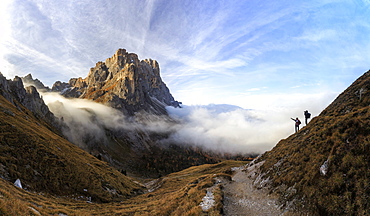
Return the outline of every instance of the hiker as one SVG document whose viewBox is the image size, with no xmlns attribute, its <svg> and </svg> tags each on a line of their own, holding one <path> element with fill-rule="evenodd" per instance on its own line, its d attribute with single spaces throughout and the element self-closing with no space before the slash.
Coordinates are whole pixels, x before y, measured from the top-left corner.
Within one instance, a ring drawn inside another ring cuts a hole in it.
<svg viewBox="0 0 370 216">
<path fill-rule="evenodd" d="M 294 122 L 295 120 L 295 132 L 298 132 L 299 130 L 299 126 L 301 123 L 301 121 L 297 118 L 299 117 L 295 118 L 297 119 L 291 118 Z"/>
<path fill-rule="evenodd" d="M 308 119 L 312 116 L 311 115 L 308 111 L 307 109 L 306 111 L 304 111 L 305 122 L 306 126 L 307 124 Z"/>
</svg>

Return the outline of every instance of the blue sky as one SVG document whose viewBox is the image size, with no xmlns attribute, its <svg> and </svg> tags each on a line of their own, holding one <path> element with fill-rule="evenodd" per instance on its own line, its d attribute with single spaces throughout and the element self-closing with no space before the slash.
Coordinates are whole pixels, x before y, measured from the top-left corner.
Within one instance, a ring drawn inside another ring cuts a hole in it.
<svg viewBox="0 0 370 216">
<path fill-rule="evenodd" d="M 101 0 L 88 1 L 84 0 L 52 1 L 30 0 L 2 0 L 0 4 L 0 71 L 8 78 L 25 75 L 29 73 L 50 86 L 57 80 L 66 81 L 73 77 L 86 77 L 90 69 L 99 61 L 103 61 L 113 55 L 118 48 L 124 48 L 129 52 L 137 53 L 140 59 L 150 58 L 159 61 L 162 78 L 175 98 L 187 105 L 206 104 L 230 104 L 249 109 L 292 109 L 292 113 L 300 114 L 306 108 L 317 114 L 356 79 L 370 68 L 370 1 L 320 0 L 297 1 L 217 0 L 147 0 L 119 0 L 115 1 Z"/>
</svg>

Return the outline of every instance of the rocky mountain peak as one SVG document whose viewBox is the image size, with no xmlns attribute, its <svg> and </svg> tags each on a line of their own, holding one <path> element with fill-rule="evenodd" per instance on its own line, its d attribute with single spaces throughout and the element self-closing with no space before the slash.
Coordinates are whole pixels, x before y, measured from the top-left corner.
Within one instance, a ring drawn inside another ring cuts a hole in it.
<svg viewBox="0 0 370 216">
<path fill-rule="evenodd" d="M 44 102 L 42 98 L 39 94 L 35 86 L 30 86 L 24 87 L 24 85 L 21 77 L 16 76 L 13 80 L 7 80 L 0 72 L 0 94 L 9 101 L 18 107 L 21 111 L 22 109 L 17 102 L 18 102 L 25 107 L 31 111 L 37 117 L 47 122 L 53 126 L 55 120 L 54 116 L 50 111 L 48 107 Z M 29 80 L 33 80 L 30 74 L 26 76 Z M 40 82 L 43 87 L 44 85 Z"/>
<path fill-rule="evenodd" d="M 68 97 L 75 97 L 93 100 L 113 107 L 120 110 L 126 114 L 132 115 L 136 112 L 141 111 L 145 111 L 157 114 L 166 114 L 165 106 L 178 106 L 179 103 L 175 101 L 169 90 L 160 77 L 160 70 L 158 62 L 154 60 L 148 59 L 140 61 L 137 54 L 129 53 L 124 49 L 118 49 L 115 54 L 104 62 L 97 62 L 95 67 L 91 68 L 86 78 L 74 78 L 70 80 L 68 84 L 70 87 L 68 91 L 64 91 L 63 94 Z M 61 86 L 61 82 L 54 85 Z"/>
<path fill-rule="evenodd" d="M 129 53 L 124 49 L 118 49 L 114 55 L 110 58 L 106 59 L 105 64 L 110 68 L 112 72 L 117 72 L 123 68 L 128 64 L 133 64 L 138 65 L 139 61 L 139 59 L 137 55 L 133 53 Z"/>
<path fill-rule="evenodd" d="M 50 88 L 46 86 L 38 79 L 33 79 L 32 75 L 30 74 L 26 75 L 25 77 L 21 77 L 22 80 L 24 85 L 27 86 L 31 86 L 29 85 L 35 86 L 38 90 L 39 91 L 50 91 Z"/>
</svg>

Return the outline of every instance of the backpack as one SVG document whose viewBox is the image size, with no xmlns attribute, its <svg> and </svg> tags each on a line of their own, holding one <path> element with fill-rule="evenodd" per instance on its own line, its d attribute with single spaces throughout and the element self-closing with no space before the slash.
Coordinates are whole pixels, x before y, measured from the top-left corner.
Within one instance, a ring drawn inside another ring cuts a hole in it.
<svg viewBox="0 0 370 216">
<path fill-rule="evenodd" d="M 300 125 L 301 123 L 300 119 L 299 121 L 298 119 L 297 124 Z"/>
<path fill-rule="evenodd" d="M 310 118 L 311 117 L 311 113 L 307 113 L 307 118 Z"/>
</svg>

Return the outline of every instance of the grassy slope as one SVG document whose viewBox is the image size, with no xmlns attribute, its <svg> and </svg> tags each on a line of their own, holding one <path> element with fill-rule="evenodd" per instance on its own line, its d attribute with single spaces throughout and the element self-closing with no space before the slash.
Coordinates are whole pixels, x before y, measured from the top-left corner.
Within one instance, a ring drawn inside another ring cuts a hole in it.
<svg viewBox="0 0 370 216">
<path fill-rule="evenodd" d="M 292 135 L 288 138 L 279 142 L 271 151 L 265 153 L 259 160 L 266 160 L 262 167 L 263 172 L 268 174 L 264 177 L 272 178 L 272 186 L 280 192 L 283 201 L 293 201 L 297 204 L 305 205 L 314 213 L 322 215 L 370 215 L 370 120 L 370 71 L 362 76 L 345 91 L 327 108 L 298 133 Z M 328 173 L 324 175 L 320 174 L 320 167 L 328 160 Z"/>
<path fill-rule="evenodd" d="M 221 188 L 217 187 L 214 192 L 218 204 L 207 212 L 203 212 L 199 205 L 206 193 L 206 189 L 214 185 L 215 177 L 220 176 L 230 179 L 228 173 L 231 167 L 240 166 L 246 162 L 227 161 L 217 164 L 196 166 L 167 176 L 154 181 L 153 187 L 158 189 L 152 192 L 140 195 L 134 193 L 142 188 L 142 187 L 105 163 L 95 158 L 51 131 L 49 126 L 36 118 L 26 109 L 20 105 L 18 109 L 0 95 L 0 215 L 45 215 L 49 214 L 88 215 L 110 215 L 114 214 L 123 215 L 220 215 L 222 210 L 221 200 L 222 196 Z M 15 187 L 13 182 L 19 178 L 26 190 Z M 93 203 L 86 202 L 91 196 Z M 99 204 L 100 201 L 107 202 Z"/>
<path fill-rule="evenodd" d="M 122 200 L 132 196 L 141 187 L 116 170 L 111 168 L 108 164 L 100 161 L 51 131 L 46 124 L 36 119 L 27 109 L 23 108 L 18 109 L 0 95 L 0 174 L 3 178 L 13 182 L 19 178 L 26 190 L 61 196 L 82 196 L 87 200 L 89 196 L 94 201 L 105 201 Z"/>
<path fill-rule="evenodd" d="M 0 214 L 11 215 L 36 215 L 35 211 L 43 215 L 52 214 L 52 215 L 61 213 L 71 215 L 182 215 L 221 215 L 222 207 L 221 202 L 222 198 L 222 194 L 220 186 L 215 188 L 214 193 L 215 199 L 217 204 L 207 212 L 203 212 L 199 205 L 206 193 L 206 189 L 214 185 L 214 177 L 222 177 L 229 179 L 230 168 L 243 165 L 246 162 L 234 161 L 225 161 L 218 164 L 210 164 L 195 166 L 179 172 L 171 174 L 163 178 L 157 180 L 153 186 L 158 189 L 152 192 L 136 196 L 121 202 L 114 202 L 101 204 L 89 203 L 67 199 L 49 196 L 45 196 L 19 189 L 8 182 L 0 179 Z"/>
</svg>

